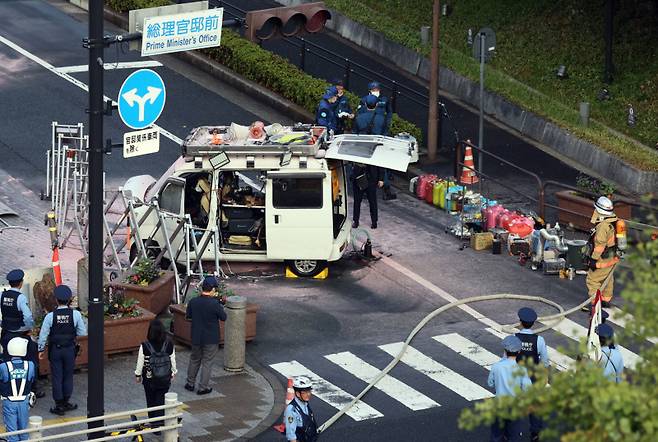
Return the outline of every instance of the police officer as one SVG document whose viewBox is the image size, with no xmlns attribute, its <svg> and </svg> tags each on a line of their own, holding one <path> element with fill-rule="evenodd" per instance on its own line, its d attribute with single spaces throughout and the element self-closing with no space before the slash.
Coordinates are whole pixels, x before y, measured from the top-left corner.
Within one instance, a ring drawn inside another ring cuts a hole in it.
<svg viewBox="0 0 658 442">
<path fill-rule="evenodd" d="M 618 219 L 613 210 L 613 202 L 608 198 L 602 195 L 594 204 L 594 211 L 590 222 L 595 225 L 591 233 L 589 241 L 589 248 L 591 252 L 589 256 L 589 268 L 586 280 L 589 297 L 594 296 L 598 290 L 602 290 L 602 307 L 608 308 L 613 295 L 614 278 L 611 274 L 619 260 L 616 246 L 615 223 Z M 608 277 L 611 276 L 605 287 L 601 286 Z M 587 306 L 582 310 L 590 310 Z"/>
<path fill-rule="evenodd" d="M 7 432 L 19 431 L 28 428 L 31 386 L 36 376 L 36 366 L 30 361 L 25 360 L 28 341 L 21 337 L 14 337 L 7 343 L 7 352 L 11 358 L 0 365 L 0 394 L 2 398 L 2 411 L 5 427 Z M 29 440 L 29 434 L 8 436 L 8 441 Z"/>
<path fill-rule="evenodd" d="M 336 134 L 344 134 L 345 126 L 346 121 L 355 117 L 349 102 L 348 98 L 345 94 L 344 84 L 342 79 L 337 79 L 332 82 L 337 90 L 337 100 L 334 105 L 335 107 L 335 113 L 337 120 L 337 127 Z"/>
<path fill-rule="evenodd" d="M 27 298 L 21 291 L 23 284 L 24 272 L 18 268 L 9 272 L 6 277 L 10 285 L 10 289 L 4 291 L 0 297 L 0 308 L 2 315 L 0 342 L 3 348 L 3 359 L 8 360 L 9 356 L 7 352 L 7 345 L 10 340 L 15 337 L 22 336 L 25 331 L 31 330 L 34 325 L 33 316 L 28 304 Z"/>
<path fill-rule="evenodd" d="M 337 120 L 335 104 L 338 98 L 338 92 L 336 86 L 330 86 L 325 92 L 318 106 L 316 114 L 316 124 L 327 127 L 327 130 L 333 130 L 336 134 L 338 121 Z"/>
<path fill-rule="evenodd" d="M 307 377 L 301 376 L 294 379 L 293 386 L 295 397 L 287 407 L 284 413 L 284 417 L 286 430 L 286 437 L 288 441 L 305 442 L 312 442 L 318 439 L 317 424 L 312 410 L 309 404 L 310 399 L 312 395 L 312 383 Z"/>
<path fill-rule="evenodd" d="M 623 358 L 620 352 L 615 346 L 613 341 L 614 331 L 610 325 L 601 323 L 596 329 L 601 347 L 601 359 L 597 362 L 603 369 L 605 376 L 617 383 L 621 383 L 624 366 Z"/>
<path fill-rule="evenodd" d="M 503 339 L 502 343 L 505 353 L 503 358 L 498 362 L 492 365 L 488 380 L 488 386 L 495 388 L 496 397 L 507 396 L 515 396 L 515 389 L 527 390 L 531 386 L 531 382 L 524 367 L 519 367 L 517 363 L 517 358 L 521 351 L 522 347 L 522 342 L 518 337 L 512 335 Z M 522 440 L 523 432 L 521 419 L 511 420 L 506 419 L 504 420 L 498 419 L 492 424 L 491 431 L 491 442 L 519 442 Z"/>
<path fill-rule="evenodd" d="M 514 335 L 519 338 L 521 342 L 521 350 L 517 358 L 517 362 L 521 363 L 523 361 L 532 360 L 536 366 L 541 362 L 547 369 L 550 364 L 546 345 L 543 337 L 536 335 L 531 329 L 537 319 L 537 313 L 531 308 L 525 307 L 518 310 L 518 317 L 521 323 L 522 329 Z M 539 434 L 543 425 L 541 419 L 533 414 L 529 415 L 531 442 L 539 441 Z M 531 379 L 534 383 L 536 379 L 532 377 Z"/>
<path fill-rule="evenodd" d="M 69 305 L 72 295 L 71 289 L 65 285 L 58 285 L 53 292 L 58 304 L 57 309 L 47 314 L 44 319 L 38 340 L 39 358 L 43 358 L 46 345 L 48 346 L 48 356 L 51 369 L 52 391 L 55 406 L 49 410 L 52 414 L 62 415 L 69 411 L 77 409 L 77 405 L 69 402 L 73 388 L 73 374 L 75 366 L 76 350 L 76 336 L 86 336 L 87 332 L 81 313 L 77 310 L 72 309 Z"/>
</svg>

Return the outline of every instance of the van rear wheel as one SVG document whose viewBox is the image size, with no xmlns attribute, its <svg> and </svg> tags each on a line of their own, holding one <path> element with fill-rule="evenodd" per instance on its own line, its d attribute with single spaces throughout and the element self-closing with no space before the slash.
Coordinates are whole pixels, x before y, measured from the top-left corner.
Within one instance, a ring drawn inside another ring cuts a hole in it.
<svg viewBox="0 0 658 442">
<path fill-rule="evenodd" d="M 294 274 L 300 277 L 311 277 L 315 276 L 324 270 L 327 266 L 327 262 L 323 260 L 290 260 L 285 262 L 286 264 Z"/>
</svg>

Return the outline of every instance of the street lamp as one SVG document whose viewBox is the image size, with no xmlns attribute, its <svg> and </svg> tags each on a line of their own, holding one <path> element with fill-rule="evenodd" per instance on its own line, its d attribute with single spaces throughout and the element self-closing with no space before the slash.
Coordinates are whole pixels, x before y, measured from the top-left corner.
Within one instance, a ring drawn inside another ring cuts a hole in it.
<svg viewBox="0 0 658 442">
<path fill-rule="evenodd" d="M 491 61 L 496 45 L 496 39 L 495 32 L 490 28 L 481 28 L 476 36 L 473 47 L 473 57 L 480 61 L 480 101 L 479 124 L 479 132 L 478 147 L 484 149 L 484 129 L 483 125 L 484 117 L 484 76 L 485 62 Z M 478 172 L 483 173 L 483 155 L 481 151 L 478 156 Z"/>
</svg>

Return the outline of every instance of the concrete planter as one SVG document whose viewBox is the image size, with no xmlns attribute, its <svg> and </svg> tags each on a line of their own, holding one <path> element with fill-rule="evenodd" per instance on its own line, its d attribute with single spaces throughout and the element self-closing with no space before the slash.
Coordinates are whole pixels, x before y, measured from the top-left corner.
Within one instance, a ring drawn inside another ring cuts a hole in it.
<svg viewBox="0 0 658 442">
<path fill-rule="evenodd" d="M 186 304 L 175 304 L 170 307 L 173 317 L 174 336 L 176 340 L 188 346 L 191 346 L 191 322 L 185 318 L 186 308 Z M 256 337 L 256 326 L 257 312 L 259 308 L 258 304 L 248 303 L 247 307 L 245 327 L 245 339 L 248 343 Z M 219 321 L 220 339 L 220 344 L 224 344 L 224 322 Z"/>
<path fill-rule="evenodd" d="M 155 318 L 154 314 L 140 307 L 142 315 L 138 317 L 134 317 L 117 319 L 106 319 L 104 322 L 104 354 L 107 355 L 119 353 L 135 351 L 146 338 L 150 321 Z M 86 366 L 88 362 L 88 338 L 86 336 L 77 338 L 80 345 L 80 352 L 77 357 L 75 363 L 76 368 Z M 39 375 L 45 375 L 50 373 L 50 365 L 47 357 L 39 362 Z"/>
<path fill-rule="evenodd" d="M 129 283 L 114 282 L 110 283 L 112 287 L 120 288 L 124 290 L 126 300 L 132 298 L 136 299 L 141 307 L 157 315 L 166 309 L 172 301 L 175 295 L 175 276 L 173 272 L 164 270 L 164 274 L 147 286 L 134 285 Z"/>
<path fill-rule="evenodd" d="M 563 224 L 570 224 L 581 230 L 588 231 L 593 227 L 590 221 L 594 209 L 593 205 L 594 201 L 589 198 L 581 196 L 572 191 L 565 190 L 556 192 L 559 210 L 558 217 L 558 221 Z M 626 219 L 630 219 L 631 215 L 631 206 L 622 202 L 615 202 L 615 212 L 619 218 Z"/>
</svg>

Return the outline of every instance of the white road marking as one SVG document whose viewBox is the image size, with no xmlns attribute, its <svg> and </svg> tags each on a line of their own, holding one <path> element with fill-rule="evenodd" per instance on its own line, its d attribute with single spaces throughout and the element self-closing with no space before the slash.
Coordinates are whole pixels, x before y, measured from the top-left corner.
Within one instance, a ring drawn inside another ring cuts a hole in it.
<svg viewBox="0 0 658 442">
<path fill-rule="evenodd" d="M 446 346 L 451 350 L 456 352 L 462 356 L 481 366 L 487 370 L 491 370 L 491 365 L 501 360 L 502 356 L 497 356 L 479 345 L 456 333 L 452 333 L 442 335 L 434 336 L 431 338 Z"/>
<path fill-rule="evenodd" d="M 114 63 L 104 63 L 104 70 L 132 69 L 154 67 L 159 67 L 163 64 L 154 60 L 146 60 L 144 61 L 118 62 Z M 59 72 L 68 74 L 73 73 L 88 72 L 88 64 L 83 65 L 78 65 L 59 67 L 55 69 Z"/>
<path fill-rule="evenodd" d="M 0 43 L 3 43 L 22 55 L 43 67 L 56 75 L 73 84 L 85 91 L 88 92 L 88 86 L 65 72 L 60 72 L 56 67 L 8 39 L 1 35 L 0 36 Z M 160 126 L 154 124 L 152 127 L 159 129 L 161 134 L 169 139 L 178 145 L 182 144 L 183 140 Z M 105 95 L 103 100 L 112 102 L 113 105 L 118 104 L 113 100 Z"/>
<path fill-rule="evenodd" d="M 634 319 L 632 315 L 628 314 L 623 318 L 623 313 L 619 308 L 615 307 L 611 307 L 606 309 L 609 314 L 607 321 L 618 325 L 625 328 L 627 319 L 632 321 Z M 651 338 L 647 338 L 648 341 L 658 345 L 658 338 L 654 337 L 649 337 Z"/>
<path fill-rule="evenodd" d="M 296 361 L 294 361 L 285 362 L 269 365 L 275 370 L 282 374 L 285 378 L 300 376 L 306 376 L 311 380 L 313 387 L 313 395 L 322 400 L 331 406 L 339 410 L 349 404 L 355 397 L 319 376 Z M 358 401 L 345 413 L 357 421 L 383 417 L 383 414 L 362 401 Z"/>
<path fill-rule="evenodd" d="M 588 329 L 585 327 L 567 318 L 565 318 L 553 328 L 560 333 L 574 340 L 579 341 L 587 337 Z M 617 347 L 621 353 L 624 360 L 624 364 L 626 367 L 633 368 L 641 358 L 641 357 L 629 350 L 621 346 L 617 345 Z"/>
<path fill-rule="evenodd" d="M 435 381 L 443 385 L 466 399 L 470 401 L 493 397 L 494 395 L 489 391 L 422 353 L 413 347 L 408 346 L 401 360 L 401 361 Z M 378 347 L 395 358 L 405 344 L 401 342 L 378 346 Z"/>
<path fill-rule="evenodd" d="M 547 345 L 548 356 L 551 364 L 552 365 L 559 370 L 562 371 L 572 368 L 575 363 L 574 359 L 560 352 L 556 349 L 552 347 Z M 496 336 L 502 339 L 509 335 L 505 333 L 491 328 L 486 328 L 487 331 Z M 501 354 L 503 349 L 501 348 Z"/>
<path fill-rule="evenodd" d="M 428 397 L 404 383 L 386 374 L 374 387 L 378 389 L 412 410 L 416 411 L 441 406 Z M 371 365 L 349 352 L 340 353 L 325 355 L 324 357 L 347 371 L 351 374 L 367 383 L 371 383 L 381 371 L 380 369 Z"/>
</svg>

